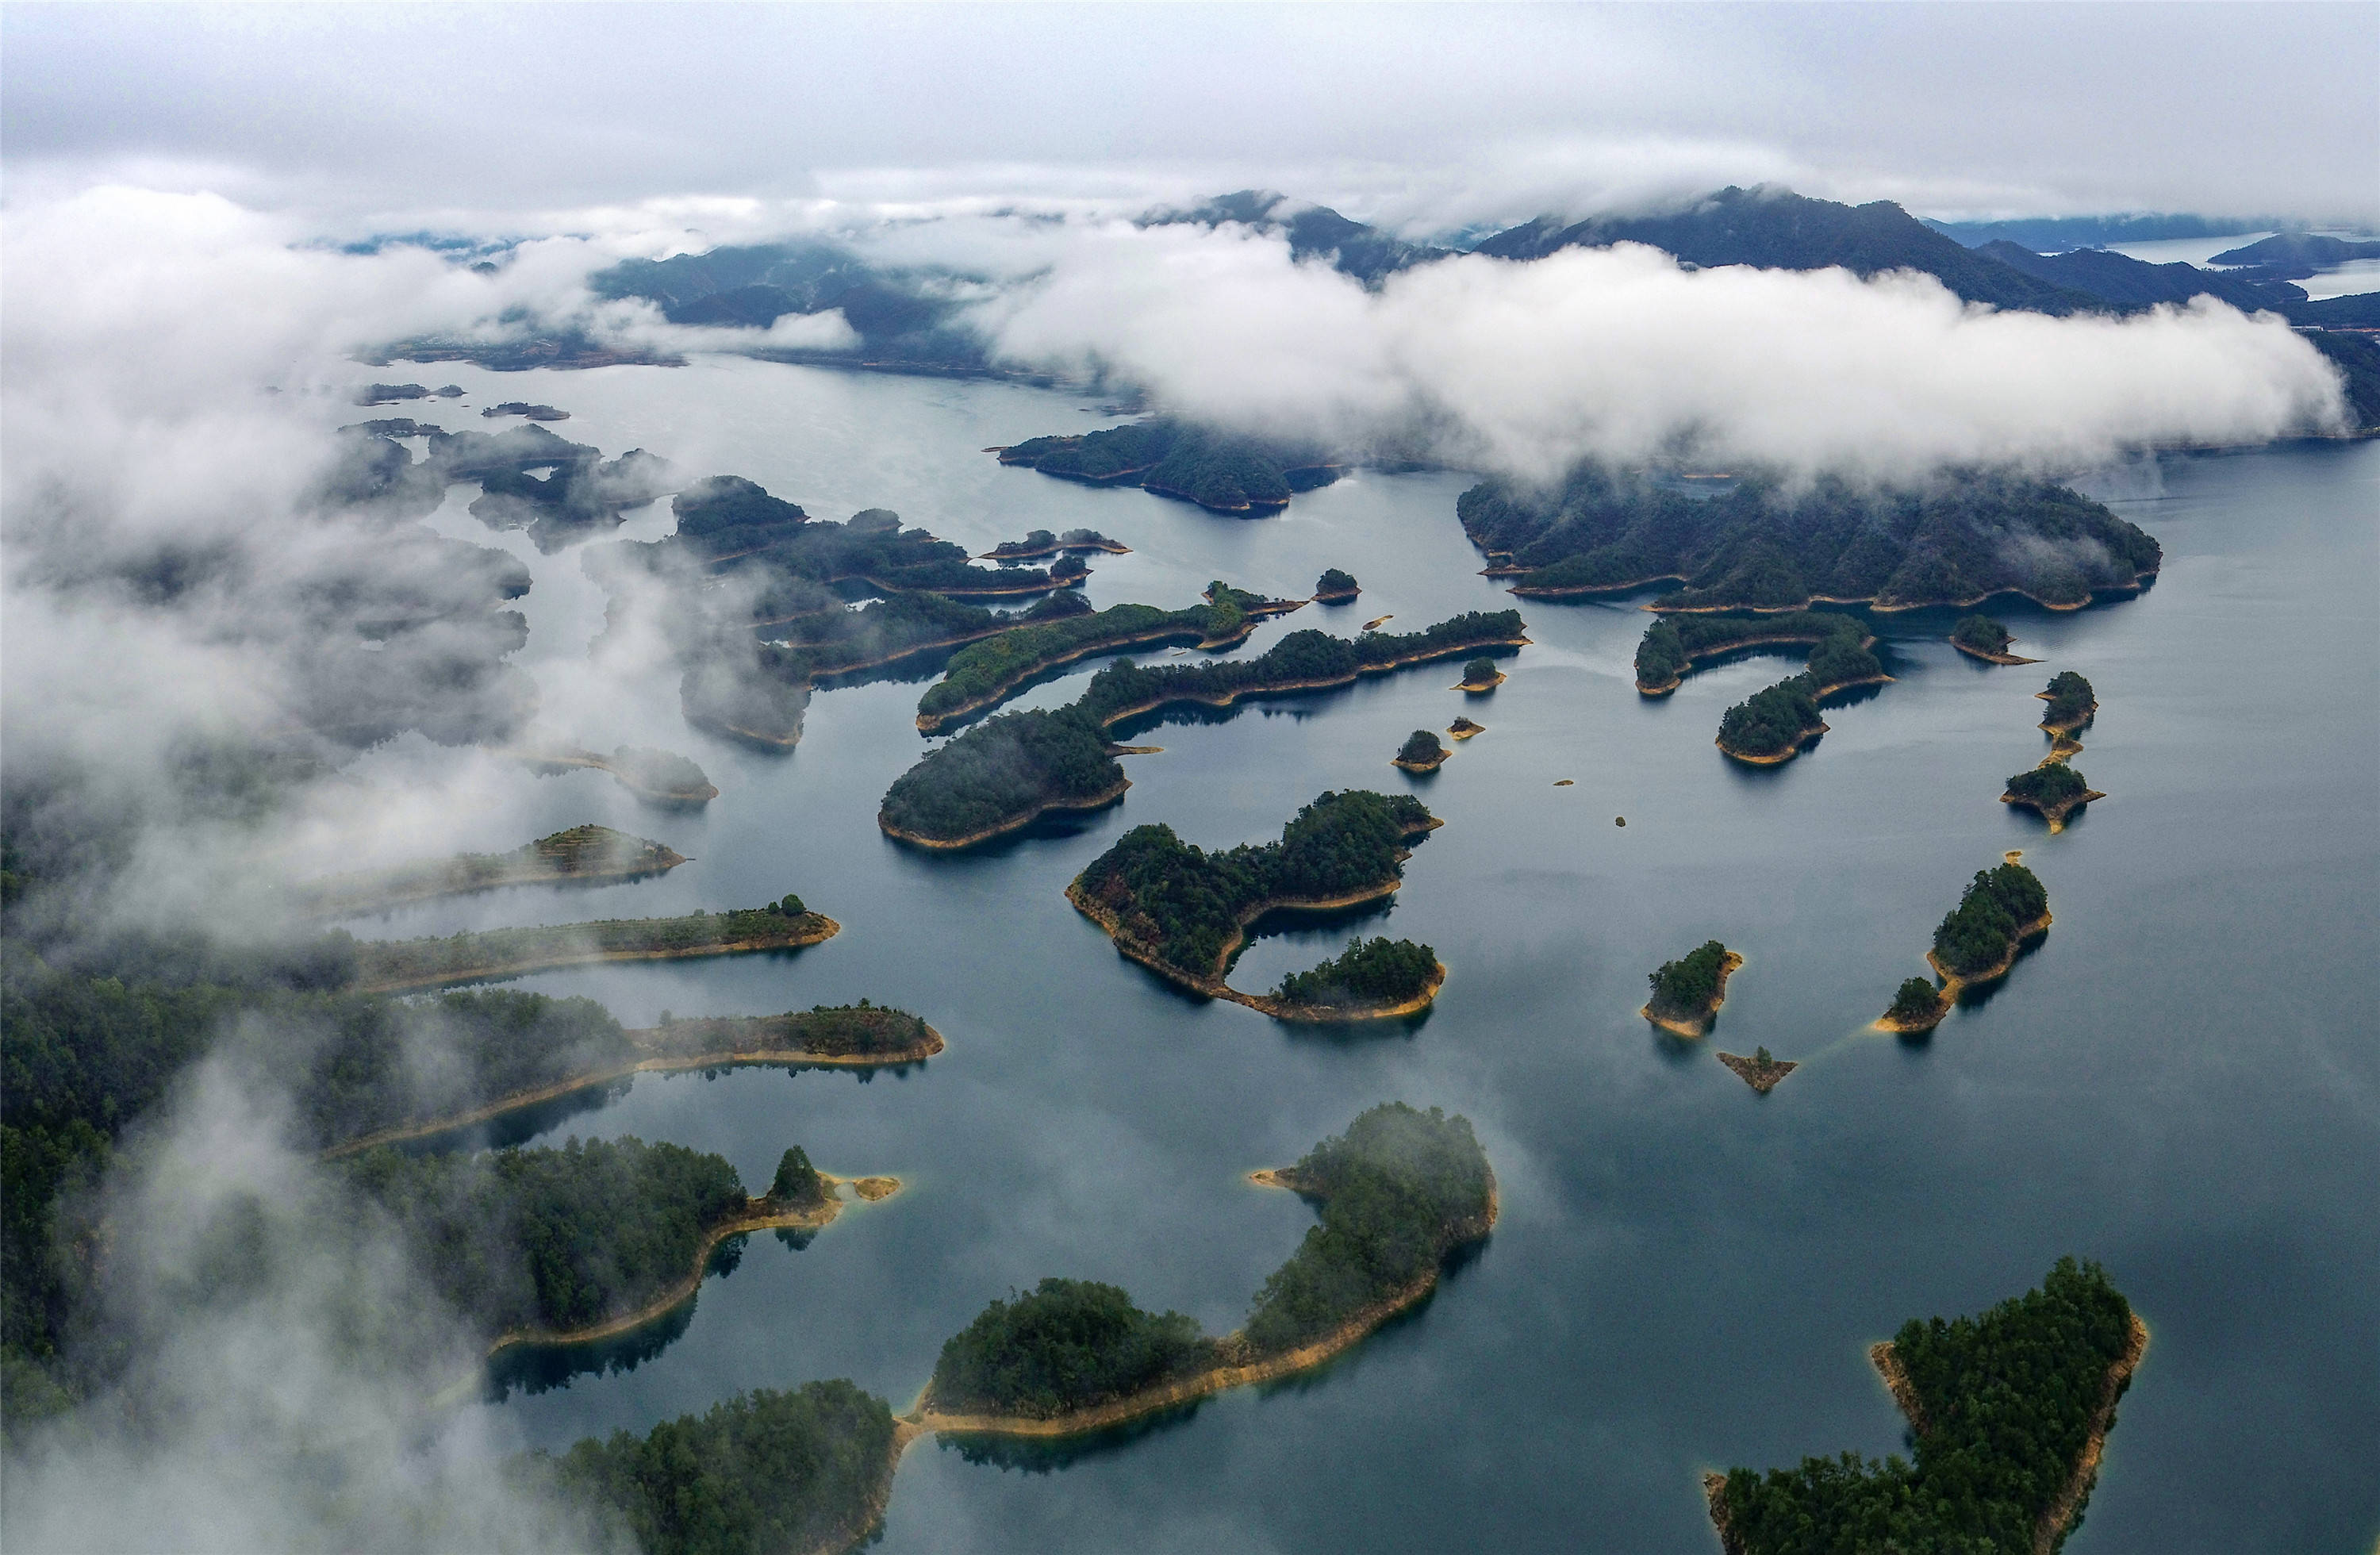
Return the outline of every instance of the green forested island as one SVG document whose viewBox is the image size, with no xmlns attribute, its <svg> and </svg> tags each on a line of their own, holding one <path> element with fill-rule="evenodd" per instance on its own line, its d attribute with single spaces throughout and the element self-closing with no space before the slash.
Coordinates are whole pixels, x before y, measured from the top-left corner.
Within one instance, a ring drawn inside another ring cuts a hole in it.
<svg viewBox="0 0 2380 1555">
<path fill-rule="evenodd" d="M 1045 598 L 1020 616 L 1003 616 L 965 600 L 1050 596 L 1064 581 L 1043 568 L 977 565 L 963 549 L 917 528 L 904 528 L 896 514 L 871 508 L 841 524 L 810 519 L 801 508 L 739 477 L 717 477 L 690 487 L 674 500 L 679 531 L 662 541 L 613 543 L 590 553 L 588 568 L 612 593 L 611 630 L 623 630 L 632 611 L 652 612 L 651 626 L 668 643 L 682 673 L 681 699 L 688 721 L 700 729 L 768 750 L 795 745 L 813 684 L 880 674 L 906 659 L 1087 610 L 1079 600 Z"/>
<path fill-rule="evenodd" d="M 516 885 L 611 883 L 661 874 L 687 860 L 662 844 L 589 823 L 553 833 L 505 854 L 460 854 L 448 858 L 378 871 L 334 876 L 314 882 L 295 894 L 301 909 L 317 916 L 346 916 L 409 902 Z"/>
<path fill-rule="evenodd" d="M 1497 668 L 1494 659 L 1483 656 L 1468 660 L 1463 667 L 1463 677 L 1456 688 L 1469 693 L 1481 694 L 1491 691 L 1507 677 Z"/>
<path fill-rule="evenodd" d="M 2106 795 L 2090 788 L 2086 780 L 2065 761 L 2052 759 L 2034 768 L 2010 777 L 2001 802 L 2036 811 L 2049 823 L 2053 834 L 2061 829 L 2070 812 Z"/>
<path fill-rule="evenodd" d="M 2053 676 L 2045 691 L 2035 696 L 2049 704 L 2039 726 L 2052 733 L 2071 735 L 2088 725 L 2094 719 L 2097 706 L 2093 686 L 2087 679 L 2075 672 L 2064 671 Z"/>
<path fill-rule="evenodd" d="M 622 787 L 657 808 L 672 809 L 699 809 L 720 794 L 698 763 L 674 752 L 649 747 L 621 746 L 610 756 L 574 746 L 519 748 L 509 753 L 542 774 L 552 775 L 578 768 L 608 771 Z"/>
<path fill-rule="evenodd" d="M 1434 731 L 1423 729 L 1412 732 L 1392 759 L 1392 764 L 1406 771 L 1418 773 L 1433 771 L 1451 756 Z"/>
<path fill-rule="evenodd" d="M 1487 1235 L 1497 1215 L 1495 1179 L 1467 1120 L 1390 1102 L 1360 1115 L 1342 1136 L 1321 1142 L 1293 1167 L 1257 1175 L 1318 1204 L 1320 1219 L 1290 1259 L 1266 1280 L 1240 1332 L 1211 1339 L 1179 1313 L 1146 1313 L 1116 1286 L 1045 1279 L 1035 1291 L 994 1303 L 947 1343 L 915 1418 L 923 1428 L 1054 1435 L 1093 1429 L 1228 1388 L 1292 1374 L 1342 1350 L 1435 1286 L 1441 1260 L 1455 1245 Z"/>
<path fill-rule="evenodd" d="M 1046 812 L 1096 808 L 1120 799 L 1128 784 L 1106 735 L 1111 725 L 1179 702 L 1225 707 L 1243 697 L 1345 685 L 1362 675 L 1524 640 L 1518 613 L 1466 613 L 1414 634 L 1366 633 L 1351 641 L 1311 630 L 1289 633 L 1263 654 L 1249 660 L 1146 667 L 1123 659 L 1099 671 L 1075 702 L 1054 711 L 1032 711 L 994 715 L 930 753 L 891 785 L 880 808 L 879 826 L 897 839 L 933 848 L 967 847 L 1023 827 Z"/>
<path fill-rule="evenodd" d="M 1116 554 L 1130 554 L 1130 548 L 1091 528 L 1074 528 L 1058 535 L 1045 529 L 1031 530 L 1023 541 L 1002 542 L 980 558 L 1006 564 L 1074 553 L 1102 552 Z"/>
<path fill-rule="evenodd" d="M 1217 581 L 1208 585 L 1207 602 L 1171 613 L 1143 604 L 1123 603 L 1095 613 L 1021 625 L 960 649 L 952 657 L 944 674 L 921 698 L 917 721 L 920 733 L 934 734 L 954 720 L 996 705 L 1042 674 L 1089 656 L 1123 648 L 1181 642 L 1213 650 L 1244 642 L 1260 618 L 1295 608 L 1294 602 L 1268 601 Z"/>
<path fill-rule="evenodd" d="M 1696 1038 L 1706 1034 L 1723 1002 L 1728 978 L 1743 964 L 1743 958 L 1713 939 L 1679 959 L 1668 962 L 1648 976 L 1652 995 L 1640 1013 L 1649 1021 L 1678 1035 Z"/>
<path fill-rule="evenodd" d="M 698 1285 L 708 1253 L 729 1229 L 759 1221 L 822 1213 L 831 1199 L 799 1151 L 789 1151 L 780 1183 L 785 1197 L 748 1198 L 733 1165 L 721 1157 L 630 1137 L 611 1141 L 568 1141 L 562 1148 L 501 1148 L 482 1154 L 407 1153 L 382 1147 L 354 1157 L 343 1168 L 348 1182 L 386 1214 L 440 1294 L 488 1342 L 514 1334 L 558 1338 L 620 1320 L 649 1317 L 656 1304 L 673 1305 Z"/>
<path fill-rule="evenodd" d="M 1876 1024 L 1883 1029 L 1911 1034 L 1930 1031 L 1947 1016 L 1951 1004 L 1933 980 L 1924 978 L 1913 977 L 1903 980 L 1886 1014 Z"/>
<path fill-rule="evenodd" d="M 1337 567 L 1326 568 L 1318 577 L 1313 597 L 1317 603 L 1342 603 L 1353 601 L 1360 595 L 1360 585 L 1354 576 Z"/>
<path fill-rule="evenodd" d="M 361 992 L 407 991 L 513 977 L 550 967 L 606 960 L 666 959 L 807 946 L 832 937 L 840 928 L 832 918 L 807 910 L 795 896 L 765 906 L 711 914 L 702 910 L 682 917 L 616 920 L 492 929 L 441 938 L 354 942 L 355 983 Z"/>
<path fill-rule="evenodd" d="M 644 1555 L 822 1555 L 861 1543 L 881 1515 L 898 1458 L 899 1437 L 888 1404 L 846 1380 L 809 1383 L 795 1391 L 755 1390 L 718 1403 L 704 1414 L 662 1422 L 641 1437 L 621 1429 L 608 1438 L 585 1438 L 559 1457 L 535 1451 L 515 1465 L 525 1483 L 583 1509 L 596 1526 L 622 1528 Z"/>
<path fill-rule="evenodd" d="M 1038 437 L 998 451 L 1000 462 L 1094 485 L 1132 485 L 1232 516 L 1263 516 L 1283 511 L 1295 492 L 1327 485 L 1337 479 L 1338 470 L 1323 451 L 1205 428 L 1166 417 L 1087 433 Z"/>
<path fill-rule="evenodd" d="M 1818 711 L 1815 681 L 1805 673 L 1764 689 L 1725 712 L 1716 742 L 1720 751 L 1736 759 L 1757 765 L 1774 765 L 1793 758 L 1808 741 L 1828 730 Z"/>
<path fill-rule="evenodd" d="M 1975 602 L 2010 591 L 2058 609 L 2082 606 L 2100 593 L 2134 593 L 2162 563 L 2155 540 L 2103 505 L 2054 484 L 2010 472 L 1970 470 L 1915 486 L 1862 486 L 1828 477 L 1805 485 L 1766 475 L 1742 476 L 1718 495 L 1694 495 L 1645 471 L 1617 468 L 1588 461 L 1550 493 L 1496 479 L 1474 487 L 1457 504 L 1463 528 L 1519 595 L 1549 597 L 1622 591 L 1670 579 L 1683 586 L 1656 601 L 1657 609 L 1799 611 L 1818 601 L 1872 603 L 1885 610 Z"/>
<path fill-rule="evenodd" d="M 1378 937 L 1355 940 L 1342 955 L 1306 971 L 1288 976 L 1271 996 L 1281 1004 L 1319 1011 L 1339 1010 L 1366 1013 L 1415 1008 L 1432 999 L 1445 973 L 1431 946 L 1409 941 Z"/>
<path fill-rule="evenodd" d="M 1664 614 L 1648 626 L 1634 654 L 1639 693 L 1656 697 L 1672 692 L 1702 660 L 1751 648 L 1776 645 L 1812 645 L 1805 669 L 1814 685 L 1814 695 L 1824 695 L 1851 686 L 1888 679 L 1870 649 L 1875 639 L 1856 616 L 1829 612 L 1799 611 L 1770 614 Z"/>
<path fill-rule="evenodd" d="M 1310 1013 L 1293 1003 L 1237 993 L 1223 981 L 1251 924 L 1269 910 L 1348 905 L 1387 895 L 1400 882 L 1406 843 L 1439 824 L 1416 799 L 1354 791 L 1322 794 L 1285 826 L 1280 842 L 1210 853 L 1183 842 L 1163 823 L 1134 827 L 1067 887 L 1068 900 L 1106 930 L 1121 953 L 1179 984 L 1212 997 L 1228 998 L 1289 1018 L 1348 1018 L 1369 1012 L 1366 1008 L 1333 1005 Z M 1329 966 L 1311 974 L 1329 981 Z"/>
<path fill-rule="evenodd" d="M 2031 869 L 2010 860 L 1988 871 L 1978 871 L 1964 891 L 1960 903 L 1937 927 L 1927 960 L 1944 982 L 1940 989 L 1916 977 L 1903 981 L 1888 1011 L 1875 1023 L 1881 1029 L 1909 1033 L 1929 1031 L 1946 1017 L 1964 986 L 1998 978 L 2010 970 L 2023 943 L 2046 929 L 2051 921 L 2046 889 Z"/>
<path fill-rule="evenodd" d="M 1760 1472 L 1741 1467 L 1706 1478 L 1712 1518 L 1728 1555 L 1806 1555 L 1815 1551 L 2057 1551 L 2081 1520 L 2120 1399 L 2146 1347 L 2149 1332 L 2098 1265 L 2060 1258 L 2038 1289 L 1993 1307 L 1978 1318 L 1912 1320 L 1871 1354 L 1915 1437 L 1912 1459 L 1806 1458 L 1797 1469 Z"/>
<path fill-rule="evenodd" d="M 1992 663 L 2009 665 L 2037 662 L 2009 651 L 2013 639 L 2004 624 L 1987 615 L 1971 613 L 1957 622 L 1949 638 L 1954 647 L 1972 657 Z"/>
</svg>

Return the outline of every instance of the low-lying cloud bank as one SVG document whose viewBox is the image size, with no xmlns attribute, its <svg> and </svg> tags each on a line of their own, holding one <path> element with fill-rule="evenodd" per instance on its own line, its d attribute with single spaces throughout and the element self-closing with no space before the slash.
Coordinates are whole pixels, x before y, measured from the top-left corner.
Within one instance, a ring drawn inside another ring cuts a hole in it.
<svg viewBox="0 0 2380 1555">
<path fill-rule="evenodd" d="M 1002 354 L 1016 361 L 1105 371 L 1148 386 L 1168 408 L 1254 431 L 1296 431 L 1342 443 L 1419 441 L 1439 458 L 1544 480 L 1585 455 L 1624 462 L 1666 456 L 1907 477 L 1946 463 L 1994 462 L 2070 468 L 2143 443 L 2248 443 L 2339 424 L 2336 373 L 2277 317 L 2247 317 L 2208 300 L 2126 319 L 2050 317 L 1968 307 L 1928 275 L 1685 268 L 1655 249 L 1571 249 L 1528 264 L 1466 256 L 1400 273 L 1373 294 L 1321 263 L 1292 263 L 1285 241 L 1240 230 L 1111 225 L 1078 229 L 1044 274 L 983 311 Z"/>
</svg>

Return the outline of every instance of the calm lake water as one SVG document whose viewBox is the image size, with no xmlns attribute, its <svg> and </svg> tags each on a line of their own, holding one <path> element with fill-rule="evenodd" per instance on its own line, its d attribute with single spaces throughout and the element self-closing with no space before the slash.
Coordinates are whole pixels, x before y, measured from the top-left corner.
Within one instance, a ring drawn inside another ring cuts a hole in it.
<svg viewBox="0 0 2380 1555">
<path fill-rule="evenodd" d="M 1449 664 L 1145 734 L 1127 802 L 1080 825 L 955 859 L 903 851 L 872 824 L 882 790 L 920 754 L 912 684 L 820 692 L 791 757 L 759 757 L 686 730 L 666 668 L 598 675 L 585 657 L 604 609 L 572 550 L 549 558 L 447 506 L 439 528 L 517 553 L 535 571 L 528 662 L 560 736 L 687 751 L 723 791 L 698 818 L 646 812 L 600 774 L 502 777 L 488 808 L 431 847 L 497 847 L 590 818 L 663 840 L 697 860 L 660 881 L 570 894 L 501 893 L 358 924 L 372 934 L 747 905 L 795 889 L 844 929 L 797 955 L 581 970 L 522 985 L 600 998 L 629 1023 L 873 998 L 925 1014 L 951 1048 L 909 1074 L 657 1076 L 541 1136 L 635 1135 L 722 1152 L 757 1185 L 793 1142 L 835 1172 L 898 1173 L 908 1186 L 795 1248 L 758 1236 L 656 1356 L 491 1404 L 540 1445 L 698 1411 L 739 1390 L 846 1375 L 905 1409 L 951 1335 L 989 1300 L 1051 1274 L 1106 1280 L 1224 1331 L 1312 1221 L 1297 1199 L 1245 1184 L 1389 1098 L 1467 1114 L 1502 1181 L 1502 1222 L 1426 1306 L 1311 1379 L 1225 1396 L 1131 1436 L 1005 1466 L 925 1442 L 900 1467 L 883 1550 L 1711 1550 L 1697 1480 L 1704 1469 L 1902 1449 L 1902 1424 L 1863 1353 L 1910 1316 L 1973 1312 L 2031 1286 L 2061 1253 L 2101 1259 L 2155 1330 L 2073 1551 L 2369 1551 L 2380 1518 L 2380 444 L 2168 459 L 2104 476 L 2091 488 L 2164 542 L 2166 570 L 2144 597 L 2070 614 L 1999 609 L 2039 667 L 1985 668 L 1953 653 L 1942 613 L 1880 621 L 1891 686 L 1828 714 L 1833 731 L 1799 761 L 1755 773 L 1712 748 L 1721 710 L 1796 666 L 1759 656 L 1701 674 L 1658 702 L 1631 687 L 1639 602 L 1520 602 L 1533 638 L 1492 699 L 1466 700 Z M 498 398 L 544 399 L 576 413 L 563 434 L 750 478 L 830 518 L 880 504 L 978 552 L 1032 528 L 1096 527 L 1135 549 L 1094 562 L 1093 601 L 1186 604 L 1209 578 L 1301 596 L 1326 565 L 1358 575 L 1361 601 L 1269 623 L 1248 646 L 1392 613 L 1396 629 L 1507 604 L 1452 516 L 1463 476 L 1359 474 L 1257 523 L 998 468 L 982 446 L 1106 423 L 1058 393 L 723 362 L 518 376 L 426 368 L 471 397 L 407 410 L 460 427 Z M 1391 910 L 1260 941 L 1233 979 L 1257 990 L 1371 931 L 1427 941 L 1451 970 L 1436 1009 L 1412 1026 L 1332 1036 L 1183 997 L 1115 954 L 1061 892 L 1125 827 L 1161 820 L 1202 845 L 1264 840 L 1324 788 L 1416 791 L 1447 824 L 1417 850 Z M 1867 1031 L 1969 877 L 2017 847 L 2047 884 L 2057 925 L 1998 991 L 1915 1042 Z M 2110 796 L 2055 839 L 1996 796 L 2045 752 L 2034 692 L 2066 667 L 2093 679 L 2103 707 L 2076 766 Z M 1746 956 L 1713 1037 L 1681 1043 L 1637 1017 L 1651 967 L 1714 936 Z M 1488 726 L 1432 779 L 1388 766 L 1404 734 L 1465 713 Z M 1762 1099 L 1709 1056 L 1759 1045 L 1803 1067 Z M 1069 700 L 1091 664 L 1026 699 Z M 624 532 L 665 533 L 666 504 Z"/>
</svg>

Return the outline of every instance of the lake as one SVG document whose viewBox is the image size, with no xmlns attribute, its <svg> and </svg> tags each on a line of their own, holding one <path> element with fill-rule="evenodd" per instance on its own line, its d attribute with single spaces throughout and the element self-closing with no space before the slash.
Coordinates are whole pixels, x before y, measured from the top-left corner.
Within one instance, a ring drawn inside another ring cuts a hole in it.
<svg viewBox="0 0 2380 1555">
<path fill-rule="evenodd" d="M 1891 684 L 1828 711 L 1828 735 L 1781 769 L 1736 767 L 1711 745 L 1723 709 L 1799 666 L 1773 654 L 1722 664 L 1657 701 L 1632 689 L 1642 601 L 1515 601 L 1487 577 L 1452 514 L 1467 476 L 1361 472 L 1257 522 L 1000 468 L 984 446 L 1112 423 L 1061 392 L 703 359 L 686 368 L 504 374 L 430 366 L 470 396 L 406 411 L 460 428 L 495 399 L 545 400 L 575 413 L 562 435 L 750 478 L 826 518 L 882 505 L 978 553 L 1034 528 L 1095 527 L 1135 550 L 1092 560 L 1091 600 L 1184 606 L 1211 579 L 1301 597 L 1329 565 L 1358 576 L 1362 599 L 1266 623 L 1243 653 L 1299 627 L 1415 629 L 1461 611 L 1520 605 L 1533 638 L 1491 698 L 1465 699 L 1448 663 L 1144 732 L 1123 806 L 971 856 L 923 856 L 878 832 L 880 796 L 920 755 L 914 683 L 820 691 L 791 756 L 747 752 L 686 729 L 665 664 L 587 658 L 605 604 L 578 565 L 471 521 L 459 487 L 435 527 L 520 555 L 534 571 L 528 649 L 555 736 L 689 753 L 722 792 L 696 818 L 646 811 L 600 773 L 493 779 L 488 804 L 424 848 L 503 847 L 589 819 L 662 840 L 696 860 L 657 881 L 565 894 L 513 892 L 423 906 L 354 926 L 370 935 L 748 905 L 795 890 L 844 932 L 806 953 L 551 973 L 518 986 L 598 997 L 632 1026 L 660 1014 L 759 1014 L 867 997 L 924 1014 L 951 1047 L 908 1074 L 656 1075 L 540 1136 L 637 1135 L 724 1153 L 757 1187 L 791 1143 L 833 1172 L 898 1173 L 907 1188 L 795 1247 L 756 1236 L 655 1355 L 486 1405 L 542 1446 L 699 1410 L 739 1390 L 846 1376 L 905 1410 L 949 1337 L 990 1300 L 1050 1274 L 1103 1280 L 1224 1331 L 1313 1221 L 1298 1199 L 1245 1184 L 1390 1098 L 1471 1117 L 1502 1183 L 1501 1223 L 1426 1305 L 1313 1377 L 1220 1397 L 1136 1432 L 997 1464 L 923 1442 L 900 1467 L 882 1550 L 1712 1550 L 1697 1478 L 1705 1469 L 1903 1449 L 1903 1425 L 1864 1354 L 1908 1317 L 1973 1312 L 2033 1286 L 2062 1253 L 2100 1259 L 2155 1330 L 2072 1553 L 2369 1549 L 2380 1507 L 2380 445 L 2321 443 L 2138 462 L 2082 483 L 2163 541 L 2165 571 L 2144 596 L 2068 614 L 1996 604 L 2036 667 L 1983 667 L 1948 646 L 1949 611 L 1876 618 Z M 1322 790 L 1414 791 L 1447 823 L 1416 849 L 1392 908 L 1260 940 L 1232 980 L 1260 990 L 1367 932 L 1427 941 L 1451 971 L 1431 1013 L 1379 1030 L 1325 1032 L 1185 997 L 1120 956 L 1061 893 L 1126 827 L 1160 820 L 1204 846 L 1267 840 Z M 1973 873 L 2014 848 L 2047 884 L 2056 925 L 1998 990 L 1916 1041 L 1868 1030 Z M 2046 749 L 2033 693 L 2063 668 L 2088 675 L 2103 706 L 2074 765 L 2107 795 L 2057 837 L 1996 796 Z M 1650 969 L 1713 937 L 1746 957 L 1712 1036 L 1686 1043 L 1639 1018 Z M 1432 778 L 1388 765 L 1403 735 L 1462 713 L 1488 726 Z M 1760 1045 L 1803 1066 L 1764 1099 L 1709 1056 Z M 380 778 L 447 759 L 414 743 L 361 763 Z M 1014 704 L 1068 701 L 1096 661 Z M 622 533 L 666 533 L 666 503 Z"/>
</svg>

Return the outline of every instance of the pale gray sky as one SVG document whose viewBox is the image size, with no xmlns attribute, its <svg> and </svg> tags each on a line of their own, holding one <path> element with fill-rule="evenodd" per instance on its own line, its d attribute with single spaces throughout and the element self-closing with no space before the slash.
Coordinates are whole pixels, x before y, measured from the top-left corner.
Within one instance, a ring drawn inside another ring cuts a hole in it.
<svg viewBox="0 0 2380 1555">
<path fill-rule="evenodd" d="M 1267 183 L 1372 216 L 1445 226 L 1735 182 L 1777 181 L 1842 199 L 1894 198 L 1925 214 L 2004 214 L 2159 209 L 2372 222 L 2380 209 L 2380 5 L 2325 5 L 1191 6 L 272 5 L 263 6 L 7 5 L 0 140 L 14 203 L 103 179 L 216 192 L 339 223 L 559 221 L 589 207 L 685 196 L 1169 195 Z"/>
</svg>

